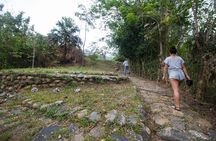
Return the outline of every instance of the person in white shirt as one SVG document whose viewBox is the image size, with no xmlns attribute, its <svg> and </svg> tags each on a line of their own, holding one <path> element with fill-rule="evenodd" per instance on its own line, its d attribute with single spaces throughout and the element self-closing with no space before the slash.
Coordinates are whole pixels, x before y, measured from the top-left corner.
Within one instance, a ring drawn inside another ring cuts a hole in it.
<svg viewBox="0 0 216 141">
<path fill-rule="evenodd" d="M 188 74 L 185 66 L 184 61 L 180 56 L 177 56 L 177 49 L 175 47 L 171 47 L 169 51 L 170 51 L 170 56 L 165 59 L 164 62 L 165 66 L 164 67 L 163 80 L 167 80 L 167 78 L 169 78 L 174 94 L 174 97 L 175 105 L 174 109 L 180 111 L 180 97 L 179 88 L 180 82 L 186 78 L 186 80 L 190 80 L 190 78 Z M 168 76 L 167 75 L 168 73 Z"/>
<path fill-rule="evenodd" d="M 124 75 L 127 75 L 129 72 L 129 66 L 128 59 L 127 59 L 123 62 L 124 70 Z"/>
</svg>

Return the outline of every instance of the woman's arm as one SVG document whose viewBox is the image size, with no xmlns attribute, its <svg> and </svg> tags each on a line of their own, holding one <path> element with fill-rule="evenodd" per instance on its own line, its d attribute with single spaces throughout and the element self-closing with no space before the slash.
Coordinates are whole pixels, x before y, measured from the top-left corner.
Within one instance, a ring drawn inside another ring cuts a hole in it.
<svg viewBox="0 0 216 141">
<path fill-rule="evenodd" d="M 190 78 L 187 72 L 186 66 L 183 64 L 182 63 L 182 68 L 186 77 L 187 80 L 190 80 Z"/>
<path fill-rule="evenodd" d="M 168 71 L 168 66 L 169 65 L 165 64 L 163 70 L 163 78 L 161 79 L 166 80 L 167 80 L 168 76 L 167 77 Z"/>
</svg>

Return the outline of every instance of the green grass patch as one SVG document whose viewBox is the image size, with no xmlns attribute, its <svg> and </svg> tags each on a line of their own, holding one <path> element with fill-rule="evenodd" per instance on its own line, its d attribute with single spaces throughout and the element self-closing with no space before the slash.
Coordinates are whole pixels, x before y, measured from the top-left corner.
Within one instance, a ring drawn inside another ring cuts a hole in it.
<svg viewBox="0 0 216 141">
<path fill-rule="evenodd" d="M 6 113 L 1 111 L 0 112 L 0 117 L 4 115 Z"/>
<path fill-rule="evenodd" d="M 12 133 L 8 132 L 3 132 L 5 133 L 0 134 L 0 140 L 3 141 L 7 141 L 12 137 Z"/>
<path fill-rule="evenodd" d="M 83 119 L 77 120 L 79 123 L 81 127 L 88 127 L 92 125 L 92 122 L 90 121 L 86 118 L 81 118 Z"/>
<path fill-rule="evenodd" d="M 60 73 L 64 73 L 62 74 L 69 73 L 97 73 L 99 74 L 107 72 L 113 72 L 114 70 L 114 62 L 110 61 L 106 61 L 98 60 L 96 63 L 92 64 L 91 62 L 86 64 L 86 66 L 70 66 L 58 67 L 40 68 L 22 68 L 6 69 L 2 69 L 1 72 L 10 73 L 24 73 L 39 74 L 43 74 Z"/>
<path fill-rule="evenodd" d="M 58 130 L 59 131 L 53 132 L 55 133 L 46 140 L 51 141 L 52 141 L 57 139 L 59 136 L 60 134 L 62 138 L 69 138 L 70 136 L 70 131 L 66 128 L 62 128 Z"/>
<path fill-rule="evenodd" d="M 28 141 L 33 139 L 33 136 L 39 132 L 40 128 L 38 127 L 34 127 L 33 129 L 33 127 L 25 131 L 20 139 L 20 140 L 24 141 Z"/>
<path fill-rule="evenodd" d="M 13 122 L 17 122 L 19 120 L 18 116 L 12 115 L 6 118 L 8 119 L 5 119 L 4 124 L 9 124 Z"/>
<path fill-rule="evenodd" d="M 76 73 L 74 72 L 79 73 L 79 72 L 82 73 L 101 73 L 104 71 L 100 70 L 96 70 L 86 67 L 55 67 L 51 68 L 23 68 L 9 69 L 5 69 L 1 70 L 1 72 L 5 72 L 10 73 L 8 72 L 21 73 L 26 73 L 39 74 L 43 74 L 60 73 Z"/>
<path fill-rule="evenodd" d="M 126 83 L 122 84 L 100 84 L 96 85 L 96 84 L 80 86 L 81 92 L 77 93 L 74 92 L 75 87 L 70 87 L 62 88 L 60 93 L 54 93 L 53 94 L 52 89 L 42 89 L 40 90 L 36 93 L 32 94 L 29 89 L 22 92 L 22 95 L 31 99 L 36 102 L 40 102 L 44 104 L 47 104 L 52 103 L 58 100 L 62 100 L 70 107 L 82 106 L 82 107 L 91 111 L 95 111 L 102 112 L 109 111 L 115 109 L 119 111 L 123 111 L 127 114 L 137 114 L 138 112 L 138 107 L 141 103 L 139 99 L 136 95 L 136 92 L 134 87 L 129 83 Z M 46 114 L 49 118 L 50 117 L 56 109 L 52 109 Z"/>
<path fill-rule="evenodd" d="M 46 116 L 44 117 L 53 118 L 55 117 L 55 115 L 59 109 L 60 108 L 56 106 L 52 106 L 48 108 L 44 115 Z"/>
</svg>

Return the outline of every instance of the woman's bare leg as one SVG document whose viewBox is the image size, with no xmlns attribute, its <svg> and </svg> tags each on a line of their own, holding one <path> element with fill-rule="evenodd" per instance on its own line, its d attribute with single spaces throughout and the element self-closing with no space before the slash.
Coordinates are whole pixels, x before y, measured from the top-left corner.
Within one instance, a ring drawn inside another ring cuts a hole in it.
<svg viewBox="0 0 216 141">
<path fill-rule="evenodd" d="M 179 81 L 175 79 L 170 79 L 170 81 L 174 94 L 174 98 L 176 110 L 177 109 L 181 108 L 180 107 L 180 101 L 179 86 Z"/>
</svg>

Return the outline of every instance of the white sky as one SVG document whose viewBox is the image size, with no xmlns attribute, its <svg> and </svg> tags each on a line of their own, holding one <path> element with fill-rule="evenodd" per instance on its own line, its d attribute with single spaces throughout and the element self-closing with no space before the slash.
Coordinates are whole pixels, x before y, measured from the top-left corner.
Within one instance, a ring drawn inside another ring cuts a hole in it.
<svg viewBox="0 0 216 141">
<path fill-rule="evenodd" d="M 81 33 L 80 31 L 80 36 L 84 41 L 84 21 L 81 22 L 75 15 L 75 11 L 76 12 L 78 8 L 76 7 L 80 4 L 82 4 L 88 7 L 91 5 L 92 1 L 90 0 L 0 0 L 0 3 L 2 3 L 5 5 L 3 10 L 5 11 L 9 11 L 15 14 L 22 11 L 25 13 L 24 16 L 28 17 L 29 15 L 30 19 L 30 24 L 35 26 L 35 31 L 45 35 L 52 29 L 54 28 L 58 20 L 61 20 L 61 17 L 65 16 L 66 17 L 70 17 L 75 20 L 76 25 L 80 27 Z M 87 34 L 86 47 L 87 47 L 94 41 L 98 41 L 99 38 L 103 37 L 106 33 L 107 32 L 100 30 L 99 28 L 92 30 L 90 30 Z M 107 44 L 101 43 L 100 46 L 103 46 Z"/>
</svg>

